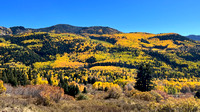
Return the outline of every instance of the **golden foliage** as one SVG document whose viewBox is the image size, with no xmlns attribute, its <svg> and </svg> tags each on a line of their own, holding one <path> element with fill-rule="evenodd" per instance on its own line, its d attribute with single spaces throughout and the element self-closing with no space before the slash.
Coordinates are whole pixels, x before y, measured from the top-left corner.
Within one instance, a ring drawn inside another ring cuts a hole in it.
<svg viewBox="0 0 200 112">
<path fill-rule="evenodd" d="M 74 62 L 70 61 L 69 57 L 67 56 L 70 56 L 66 53 L 62 56 L 59 55 L 59 53 L 56 57 L 56 60 L 50 65 L 54 68 L 61 68 L 66 67 L 67 69 L 67 67 L 71 68 L 75 67 L 74 68 L 82 67 L 85 65 L 82 63 L 78 62 Z"/>
<path fill-rule="evenodd" d="M 6 91 L 6 89 L 3 84 L 3 81 L 0 80 L 0 94 L 1 94 Z"/>
<path fill-rule="evenodd" d="M 40 75 L 38 72 L 37 77 L 37 78 L 32 80 L 31 83 L 32 84 L 39 85 L 48 84 L 48 81 L 41 76 Z"/>
<path fill-rule="evenodd" d="M 21 42 L 25 44 L 32 43 L 36 43 L 43 42 L 41 40 L 37 39 L 32 39 L 28 40 L 25 40 Z"/>
<path fill-rule="evenodd" d="M 121 89 L 121 87 L 117 84 L 115 84 L 107 82 L 96 82 L 93 84 L 93 88 L 96 89 L 101 90 L 105 90 L 106 87 L 108 90 L 112 88 Z"/>
</svg>

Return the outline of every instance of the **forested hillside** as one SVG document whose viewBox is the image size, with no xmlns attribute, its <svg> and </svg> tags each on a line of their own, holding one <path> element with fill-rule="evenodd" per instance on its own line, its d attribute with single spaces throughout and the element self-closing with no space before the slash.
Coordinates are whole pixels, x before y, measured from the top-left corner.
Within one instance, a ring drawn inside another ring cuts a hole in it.
<svg viewBox="0 0 200 112">
<path fill-rule="evenodd" d="M 117 30 L 107 27 L 76 27 L 68 25 L 56 25 L 51 27 L 38 29 L 26 29 L 23 27 L 12 27 L 6 31 L 3 27 L 0 29 L 2 33 L 0 36 L 0 78 L 3 82 L 12 86 L 17 86 L 49 84 L 49 85 L 63 88 L 63 93 L 67 94 L 74 97 L 80 92 L 87 93 L 87 91 L 92 92 L 96 90 L 101 91 L 111 91 L 106 98 L 118 98 L 118 96 L 112 96 L 112 88 L 115 88 L 115 90 L 128 96 L 133 96 L 137 98 L 143 95 L 143 94 L 135 90 L 134 87 L 136 81 L 135 77 L 139 74 L 138 70 L 142 63 L 148 63 L 151 68 L 153 82 L 156 90 L 158 90 L 167 94 L 176 95 L 176 94 L 189 92 L 193 94 L 197 91 L 200 86 L 198 81 L 200 76 L 200 42 L 192 40 L 188 38 L 175 33 L 152 34 L 140 32 L 130 33 L 123 33 Z M 146 92 L 144 95 L 154 94 Z M 54 88 L 49 87 L 51 91 Z M 163 94 L 158 92 L 156 94 Z"/>
<path fill-rule="evenodd" d="M 83 68 L 89 70 L 89 68 L 100 66 L 104 66 L 123 67 L 129 69 L 137 69 L 137 66 L 142 62 L 150 62 L 154 69 L 155 77 L 163 78 L 167 76 L 176 78 L 179 77 L 189 77 L 198 76 L 199 72 L 200 48 L 200 42 L 191 40 L 185 37 L 175 33 L 163 34 L 134 33 L 110 34 L 95 34 L 81 33 L 81 35 L 77 34 L 65 33 L 58 34 L 54 33 L 38 32 L 33 33 L 25 33 L 17 35 L 8 35 L 0 37 L 1 57 L 1 68 L 4 68 L 8 66 L 30 67 L 39 69 L 43 69 L 47 67 L 50 69 L 55 69 L 53 68 L 61 69 L 66 68 L 64 69 L 73 68 Z"/>
</svg>

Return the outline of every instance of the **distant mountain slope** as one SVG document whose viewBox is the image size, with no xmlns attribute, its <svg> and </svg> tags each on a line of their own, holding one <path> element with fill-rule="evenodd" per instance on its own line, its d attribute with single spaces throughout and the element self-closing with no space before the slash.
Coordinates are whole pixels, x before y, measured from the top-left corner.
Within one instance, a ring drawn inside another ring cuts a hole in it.
<svg viewBox="0 0 200 112">
<path fill-rule="evenodd" d="M 87 27 L 79 27 L 66 24 L 59 24 L 57 25 L 56 25 L 44 28 L 34 29 L 29 28 L 25 28 L 22 26 L 17 26 L 9 28 L 1 27 L 0 28 L 0 35 L 16 34 L 32 32 L 42 32 L 59 33 L 69 33 L 80 34 L 84 33 L 93 34 L 117 34 L 121 33 L 121 32 L 115 29 L 108 27 L 99 26 Z"/>
<path fill-rule="evenodd" d="M 187 37 L 194 40 L 200 41 L 200 35 L 190 35 L 188 36 Z"/>
<path fill-rule="evenodd" d="M 62 33 L 72 33 L 79 34 L 83 33 L 96 34 L 116 34 L 121 33 L 121 32 L 115 29 L 108 27 L 97 26 L 89 27 L 79 27 L 66 24 L 57 24 L 59 25 L 55 25 L 50 27 L 42 28 L 34 30 L 34 31 L 47 32 Z"/>
<path fill-rule="evenodd" d="M 62 33 L 76 33 L 80 30 L 81 30 L 82 27 L 78 27 L 70 25 L 64 24 L 59 24 L 57 25 L 56 25 L 44 28 L 36 29 L 33 31 L 42 32 L 47 32 Z"/>
<path fill-rule="evenodd" d="M 121 32 L 115 29 L 109 27 L 95 26 L 93 27 L 83 27 L 79 32 L 79 33 L 83 33 L 96 34 L 117 34 L 121 33 Z"/>
<path fill-rule="evenodd" d="M 12 34 L 16 34 L 25 33 L 32 32 L 31 29 L 24 28 L 23 26 L 16 26 L 14 27 L 10 27 L 10 28 L 12 32 Z"/>
<path fill-rule="evenodd" d="M 0 35 L 3 35 L 12 34 L 12 33 L 11 29 L 0 26 Z"/>
</svg>

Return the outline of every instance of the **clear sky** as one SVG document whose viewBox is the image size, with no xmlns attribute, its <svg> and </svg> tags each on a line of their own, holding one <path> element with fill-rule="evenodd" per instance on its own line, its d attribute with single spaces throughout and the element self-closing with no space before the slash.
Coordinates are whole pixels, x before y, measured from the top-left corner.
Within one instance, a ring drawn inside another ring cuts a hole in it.
<svg viewBox="0 0 200 112">
<path fill-rule="evenodd" d="M 172 32 L 179 33 L 183 35 L 196 34 L 200 34 L 200 0 L 0 0 L 0 26 L 10 27 L 13 26 L 23 26 L 31 28 L 38 28 L 45 27 L 57 24 L 69 24 L 77 26 L 107 26 L 118 29 L 123 32 L 138 32 L 161 33 Z"/>
</svg>

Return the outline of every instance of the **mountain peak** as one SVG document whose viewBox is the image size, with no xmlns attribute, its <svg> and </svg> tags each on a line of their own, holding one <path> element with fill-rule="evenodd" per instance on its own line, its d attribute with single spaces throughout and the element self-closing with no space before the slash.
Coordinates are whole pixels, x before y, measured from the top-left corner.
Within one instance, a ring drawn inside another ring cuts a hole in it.
<svg viewBox="0 0 200 112">
<path fill-rule="evenodd" d="M 95 34 L 110 34 L 121 33 L 121 32 L 115 29 L 109 27 L 99 26 L 83 27 L 74 26 L 67 24 L 58 24 L 56 25 L 44 28 L 36 29 L 37 31 L 46 32 L 62 33 L 71 33 L 80 34 L 84 33 Z"/>
<path fill-rule="evenodd" d="M 26 27 L 20 26 L 13 26 L 15 27 L 10 27 L 10 28 L 12 32 L 12 34 L 17 34 L 30 32 L 30 30 L 25 28 Z"/>
</svg>

